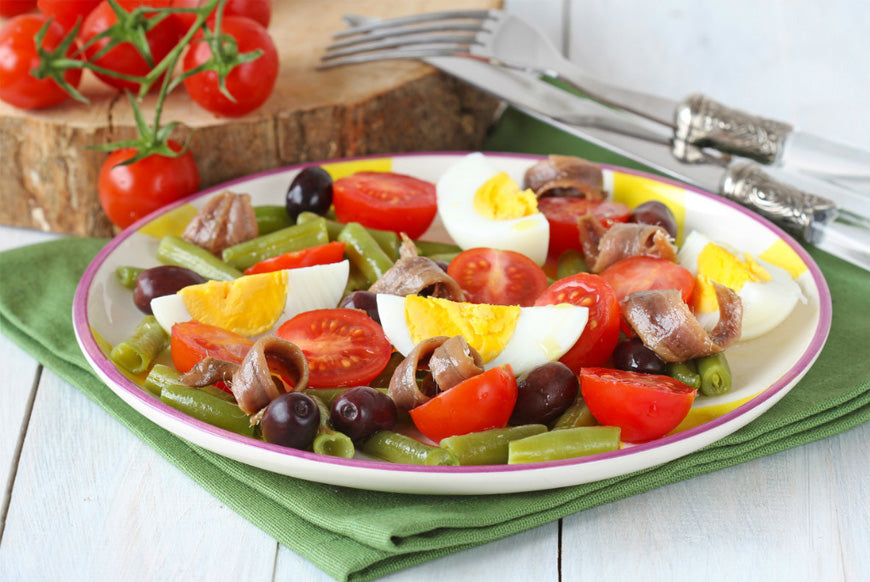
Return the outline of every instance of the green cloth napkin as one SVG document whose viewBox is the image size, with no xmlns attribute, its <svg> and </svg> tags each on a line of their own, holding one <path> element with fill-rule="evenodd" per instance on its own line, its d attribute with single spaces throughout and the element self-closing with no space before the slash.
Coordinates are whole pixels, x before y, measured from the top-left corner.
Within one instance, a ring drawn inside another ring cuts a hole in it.
<svg viewBox="0 0 870 582">
<path fill-rule="evenodd" d="M 0 252 L 0 273 L 15 273 L 0 280 L 0 329 L 44 365 L 83 392 L 225 504 L 338 580 L 368 580 L 415 564 L 536 527 L 575 512 L 842 432 L 870 420 L 870 364 L 865 347 L 870 344 L 870 309 L 866 309 L 870 292 L 870 274 L 824 253 L 810 250 L 828 280 L 835 306 L 831 336 L 819 359 L 803 380 L 771 410 L 741 430 L 704 449 L 658 467 L 599 482 L 555 490 L 518 494 L 486 496 L 397 495 L 324 485 L 273 474 L 219 456 L 189 444 L 150 422 L 127 406 L 91 372 L 76 344 L 70 316 L 73 296 L 79 277 L 106 240 L 71 238 Z M 489 150 L 571 153 L 610 163 L 638 166 L 511 111 L 497 126 L 488 143 Z"/>
</svg>

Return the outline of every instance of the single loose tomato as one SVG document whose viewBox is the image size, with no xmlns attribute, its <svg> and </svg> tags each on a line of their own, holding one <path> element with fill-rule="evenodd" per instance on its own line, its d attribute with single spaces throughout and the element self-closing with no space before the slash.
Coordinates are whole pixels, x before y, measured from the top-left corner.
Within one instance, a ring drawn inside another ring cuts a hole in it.
<svg viewBox="0 0 870 582">
<path fill-rule="evenodd" d="M 695 285 L 694 276 L 685 268 L 666 259 L 644 256 L 633 256 L 618 261 L 601 272 L 600 276 L 610 284 L 620 301 L 628 295 L 635 292 L 656 289 L 676 289 L 680 291 L 683 301 L 688 303 L 691 298 Z"/>
<path fill-rule="evenodd" d="M 249 18 L 255 20 L 264 27 L 268 27 L 271 21 L 272 5 L 272 0 L 227 0 L 224 6 L 223 16 L 240 16 Z M 172 0 L 173 7 L 182 8 L 195 8 L 204 5 L 208 0 Z M 185 24 L 185 30 L 194 24 L 195 20 L 195 16 L 190 13 L 178 13 L 174 16 Z"/>
<path fill-rule="evenodd" d="M 337 218 L 341 222 L 358 222 L 364 226 L 377 229 L 404 233 L 412 239 L 416 239 L 426 231 L 434 219 L 437 209 L 435 184 L 406 175 L 388 172 L 359 172 L 336 180 L 333 184 L 333 202 Z"/>
<path fill-rule="evenodd" d="M 52 17 L 62 26 L 67 30 L 71 30 L 77 21 L 83 21 L 87 16 L 102 0 L 38 0 L 37 5 L 40 11 L 48 17 Z"/>
<path fill-rule="evenodd" d="M 538 200 L 538 209 L 548 220 L 550 227 L 550 239 L 548 254 L 552 257 L 557 257 L 566 250 L 571 249 L 582 250 L 578 224 L 578 219 L 582 216 L 590 213 L 601 222 L 603 226 L 608 227 L 617 222 L 626 222 L 630 215 L 630 209 L 624 204 L 610 201 L 598 200 L 591 200 L 573 197 L 558 197 L 548 196 Z"/>
<path fill-rule="evenodd" d="M 621 440 L 631 443 L 646 442 L 663 436 L 678 426 L 689 412 L 696 394 L 694 389 L 668 376 L 592 367 L 582 369 L 580 373 L 581 394 L 592 415 L 603 425 L 616 426 L 621 429 Z"/>
<path fill-rule="evenodd" d="M 534 305 L 536 298 L 547 289 L 547 277 L 543 269 L 528 257 L 514 251 L 485 248 L 475 248 L 461 252 L 450 262 L 447 272 L 466 293 L 468 302 L 501 305 L 519 305 L 524 307 Z"/>
<path fill-rule="evenodd" d="M 37 79 L 30 72 L 38 67 L 40 60 L 34 37 L 47 22 L 49 18 L 37 13 L 19 15 L 9 20 L 0 27 L 0 99 L 16 107 L 23 109 L 35 109 L 53 106 L 65 101 L 69 96 L 53 79 Z M 53 22 L 49 27 L 43 40 L 42 47 L 49 50 L 56 48 L 65 36 L 64 28 Z M 71 69 L 64 74 L 64 78 L 72 87 L 77 87 L 81 77 L 81 69 Z M 77 49 L 74 42 L 67 52 L 71 58 Z"/>
<path fill-rule="evenodd" d="M 37 0 L 0 0 L 0 17 L 9 18 L 32 11 L 37 7 Z"/>
<path fill-rule="evenodd" d="M 340 262 L 344 257 L 345 242 L 334 241 L 329 243 L 312 247 L 266 259 L 251 266 L 244 271 L 245 275 L 255 274 L 302 267 L 335 263 Z"/>
<path fill-rule="evenodd" d="M 366 385 L 383 371 L 390 359 L 392 348 L 380 325 L 363 312 L 353 309 L 337 308 L 315 310 L 304 312 L 290 319 L 278 328 L 276 335 L 299 346 L 308 361 L 309 369 L 309 386 L 315 388 Z"/>
<path fill-rule="evenodd" d="M 588 322 L 577 342 L 559 360 L 577 374 L 583 366 L 600 366 L 609 359 L 619 340 L 620 322 L 620 311 L 616 295 L 608 283 L 599 276 L 585 273 L 581 273 L 555 281 L 537 300 L 535 305 L 547 305 L 566 303 L 589 308 Z"/>
<path fill-rule="evenodd" d="M 191 151 L 186 151 L 178 157 L 172 157 L 154 154 L 133 163 L 125 165 L 121 164 L 135 155 L 135 149 L 125 148 L 111 152 L 102 165 L 98 180 L 98 193 L 102 208 L 111 221 L 123 229 L 141 218 L 162 207 L 183 197 L 193 194 L 199 189 L 200 179 Z M 181 145 L 171 140 L 168 145 L 175 151 L 181 151 Z"/>
<path fill-rule="evenodd" d="M 201 360 L 209 356 L 230 362 L 241 363 L 253 344 L 253 341 L 235 333 L 218 327 L 192 320 L 187 322 L 177 323 L 172 326 L 170 337 L 170 347 L 173 364 L 178 372 L 183 373 L 188 371 Z"/>
<path fill-rule="evenodd" d="M 418 430 L 428 438 L 435 442 L 447 437 L 503 427 L 507 424 L 517 400 L 517 382 L 509 366 L 493 368 L 487 371 L 467 379 L 410 411 L 411 418 Z"/>
<path fill-rule="evenodd" d="M 278 76 L 279 62 L 277 48 L 265 28 L 254 20 L 242 17 L 224 17 L 221 26 L 221 34 L 232 36 L 237 46 L 236 53 L 247 53 L 262 49 L 262 54 L 255 60 L 235 66 L 225 79 L 226 88 L 233 100 L 224 95 L 220 90 L 218 73 L 213 70 L 205 70 L 184 78 L 184 85 L 191 98 L 203 108 L 219 116 L 236 117 L 252 112 L 263 104 L 271 94 Z M 189 72 L 208 62 L 212 56 L 211 48 L 198 33 L 184 58 L 184 71 Z M 214 22 L 208 25 L 213 30 Z"/>
</svg>

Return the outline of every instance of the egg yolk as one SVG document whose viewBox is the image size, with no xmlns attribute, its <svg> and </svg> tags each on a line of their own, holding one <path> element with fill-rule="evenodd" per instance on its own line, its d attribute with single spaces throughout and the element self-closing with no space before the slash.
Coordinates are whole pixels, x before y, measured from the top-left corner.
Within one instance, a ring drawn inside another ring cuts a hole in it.
<svg viewBox="0 0 870 582">
<path fill-rule="evenodd" d="M 438 298 L 411 295 L 405 298 L 405 312 L 408 329 L 414 344 L 432 337 L 462 335 L 471 347 L 478 351 L 484 363 L 492 360 L 500 353 L 513 335 L 520 312 L 519 306 L 506 306 L 455 302 Z"/>
<path fill-rule="evenodd" d="M 536 195 L 530 189 L 520 190 L 516 183 L 504 171 L 496 174 L 479 187 L 475 194 L 473 202 L 475 211 L 485 218 L 492 220 L 504 220 L 520 218 L 534 214 L 538 212 Z"/>
<path fill-rule="evenodd" d="M 746 282 L 765 282 L 771 280 L 770 274 L 747 253 L 742 261 L 722 247 L 713 243 L 708 243 L 698 255 L 698 273 L 694 295 L 695 310 L 702 313 L 710 313 L 718 310 L 718 304 L 712 282 L 717 282 L 739 293 Z"/>
<path fill-rule="evenodd" d="M 244 276 L 230 282 L 212 281 L 201 284 L 185 287 L 178 292 L 191 316 L 198 321 L 232 331 L 246 337 L 257 335 L 271 329 L 284 311 L 287 293 L 287 274 L 283 271 Z"/>
</svg>

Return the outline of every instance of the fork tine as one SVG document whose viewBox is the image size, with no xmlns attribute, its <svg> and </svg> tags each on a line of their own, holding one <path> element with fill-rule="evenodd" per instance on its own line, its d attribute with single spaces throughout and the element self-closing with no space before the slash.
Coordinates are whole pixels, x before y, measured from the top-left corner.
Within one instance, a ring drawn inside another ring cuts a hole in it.
<svg viewBox="0 0 870 582">
<path fill-rule="evenodd" d="M 369 32 L 429 22 L 463 19 L 485 20 L 495 11 L 487 10 L 455 10 L 447 11 L 424 13 L 405 16 L 363 24 L 353 27 L 335 34 L 334 38 L 338 39 Z"/>
<path fill-rule="evenodd" d="M 394 30 L 376 30 L 340 40 L 329 45 L 326 50 L 329 50 L 351 46 L 361 43 L 388 38 L 411 36 L 419 34 L 450 32 L 477 32 L 481 30 L 478 24 L 457 23 L 451 25 L 449 30 L 442 25 L 434 25 L 410 26 Z"/>
<path fill-rule="evenodd" d="M 387 60 L 404 59 L 412 60 L 437 57 L 464 55 L 467 51 L 467 47 L 456 46 L 452 47 L 446 45 L 439 47 L 427 47 L 410 49 L 406 48 L 390 50 L 384 50 L 350 54 L 346 56 L 332 58 L 328 55 L 323 56 L 320 63 L 315 69 L 321 70 L 356 64 Z"/>
<path fill-rule="evenodd" d="M 335 58 L 360 53 L 376 51 L 385 49 L 407 47 L 412 48 L 418 45 L 430 45 L 434 47 L 444 45 L 457 47 L 462 46 L 467 50 L 475 40 L 475 34 L 449 34 L 439 35 L 426 34 L 422 35 L 405 36 L 400 38 L 386 38 L 374 40 L 364 39 L 350 45 L 339 46 L 335 45 L 327 46 L 324 58 Z"/>
</svg>

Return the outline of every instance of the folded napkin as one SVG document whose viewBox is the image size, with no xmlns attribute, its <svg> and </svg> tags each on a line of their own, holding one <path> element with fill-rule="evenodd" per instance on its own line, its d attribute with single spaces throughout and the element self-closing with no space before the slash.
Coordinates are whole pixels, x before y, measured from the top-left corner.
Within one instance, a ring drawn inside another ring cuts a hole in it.
<svg viewBox="0 0 870 582">
<path fill-rule="evenodd" d="M 810 250 L 827 278 L 835 305 L 831 335 L 824 350 L 804 379 L 770 411 L 739 431 L 706 448 L 661 466 L 605 481 L 548 491 L 492 496 L 450 496 L 404 495 L 357 490 L 304 481 L 253 468 L 193 446 L 150 422 L 129 407 L 92 373 L 76 344 L 70 315 L 74 290 L 84 270 L 106 240 L 72 238 L 0 252 L 0 272 L 16 274 L 0 279 L 0 329 L 53 372 L 84 392 L 128 428 L 228 506 L 338 580 L 368 580 L 425 561 L 526 530 L 588 508 L 839 433 L 870 420 L 870 362 L 865 353 L 870 341 L 870 310 L 866 309 L 870 285 L 870 274 L 820 251 Z M 626 166 L 626 161 L 513 112 L 503 119 L 489 141 L 490 149 L 572 154 Z M 522 144 L 512 140 L 523 135 Z"/>
</svg>

